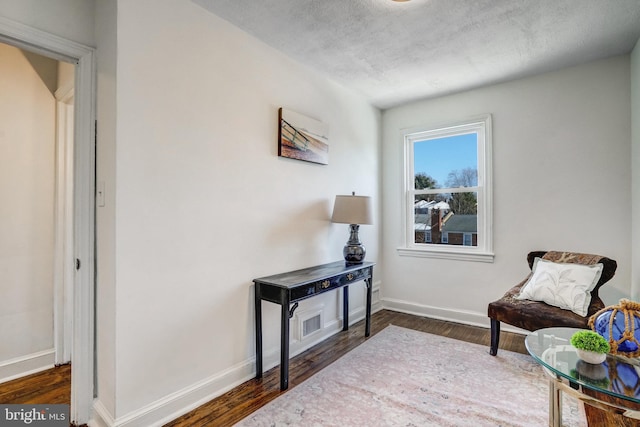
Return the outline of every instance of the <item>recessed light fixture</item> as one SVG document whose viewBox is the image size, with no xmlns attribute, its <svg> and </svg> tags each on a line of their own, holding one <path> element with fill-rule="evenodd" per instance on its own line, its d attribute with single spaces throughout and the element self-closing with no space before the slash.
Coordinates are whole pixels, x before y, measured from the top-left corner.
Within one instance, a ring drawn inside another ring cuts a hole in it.
<svg viewBox="0 0 640 427">
<path fill-rule="evenodd" d="M 393 0 L 391 1 L 398 2 L 406 2 L 411 0 Z"/>
</svg>

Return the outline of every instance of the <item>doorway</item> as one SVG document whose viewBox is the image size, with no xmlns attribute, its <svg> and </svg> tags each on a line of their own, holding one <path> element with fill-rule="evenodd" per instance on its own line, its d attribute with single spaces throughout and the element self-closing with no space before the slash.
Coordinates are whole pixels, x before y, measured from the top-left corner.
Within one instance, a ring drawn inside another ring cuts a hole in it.
<svg viewBox="0 0 640 427">
<path fill-rule="evenodd" d="M 0 211 L 0 291 L 3 296 L 0 306 L 0 339 L 4 344 L 0 349 L 0 383 L 71 361 L 71 339 L 73 263 L 72 247 L 73 205 L 72 169 L 73 159 L 73 104 L 74 66 L 5 44 L 0 42 L 0 153 L 0 198 L 3 202 Z"/>
<path fill-rule="evenodd" d="M 72 368 L 70 421 L 74 424 L 86 424 L 90 418 L 94 393 L 94 371 L 95 249 L 95 96 L 95 57 L 93 49 L 28 26 L 5 19 L 0 19 L 0 42 L 59 61 L 68 62 L 74 64 L 73 119 L 71 126 L 73 130 L 72 145 L 73 170 L 71 174 L 73 189 L 71 247 L 69 249 L 73 263 L 71 269 L 74 294 L 70 312 L 73 319 L 71 327 L 69 351 L 73 358 Z"/>
</svg>

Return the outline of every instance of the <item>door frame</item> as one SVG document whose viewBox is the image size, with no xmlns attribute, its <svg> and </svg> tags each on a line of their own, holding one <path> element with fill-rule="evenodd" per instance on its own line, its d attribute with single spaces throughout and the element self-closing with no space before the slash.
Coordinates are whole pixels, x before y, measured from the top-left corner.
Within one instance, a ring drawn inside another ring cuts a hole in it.
<svg viewBox="0 0 640 427">
<path fill-rule="evenodd" d="M 73 108 L 74 96 L 74 89 L 73 85 L 57 88 L 54 95 L 56 99 L 56 144 L 55 155 L 56 159 L 54 235 L 54 344 L 56 365 L 64 364 L 71 361 L 71 357 L 73 317 L 73 281 L 74 277 L 73 228 L 73 156 L 74 116 Z"/>
<path fill-rule="evenodd" d="M 76 260 L 73 299 L 72 355 L 71 398 L 70 421 L 76 424 L 86 424 L 90 419 L 95 390 L 94 383 L 95 355 L 95 177 L 95 132 L 96 76 L 95 49 L 5 18 L 0 16 L 0 41 L 51 58 L 75 64 L 74 117 L 74 176 L 73 180 L 74 194 L 73 216 L 74 220 L 73 256 Z"/>
</svg>

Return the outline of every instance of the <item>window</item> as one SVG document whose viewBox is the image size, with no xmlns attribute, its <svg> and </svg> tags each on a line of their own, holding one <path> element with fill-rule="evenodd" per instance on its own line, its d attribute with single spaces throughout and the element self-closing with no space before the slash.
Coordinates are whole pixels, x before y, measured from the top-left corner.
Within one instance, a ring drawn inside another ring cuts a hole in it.
<svg viewBox="0 0 640 427">
<path fill-rule="evenodd" d="M 493 262 L 492 243 L 491 144 L 491 116 L 487 115 L 472 120 L 437 127 L 406 131 L 404 135 L 405 163 L 405 192 L 406 244 L 398 250 L 401 255 L 460 259 Z"/>
</svg>

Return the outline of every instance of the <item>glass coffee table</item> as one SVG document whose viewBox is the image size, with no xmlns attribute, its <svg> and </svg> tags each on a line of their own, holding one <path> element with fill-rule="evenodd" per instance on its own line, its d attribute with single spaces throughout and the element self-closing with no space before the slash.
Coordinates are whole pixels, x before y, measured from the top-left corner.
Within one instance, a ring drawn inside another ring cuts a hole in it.
<svg viewBox="0 0 640 427">
<path fill-rule="evenodd" d="M 562 426 L 562 393 L 568 393 L 589 405 L 633 419 L 640 420 L 640 359 L 608 354 L 606 361 L 598 365 L 589 364 L 579 359 L 575 349 L 570 343 L 571 336 L 580 329 L 572 328 L 545 328 L 528 334 L 525 339 L 525 346 L 532 357 L 544 367 L 549 377 L 549 425 L 555 427 Z"/>
</svg>

